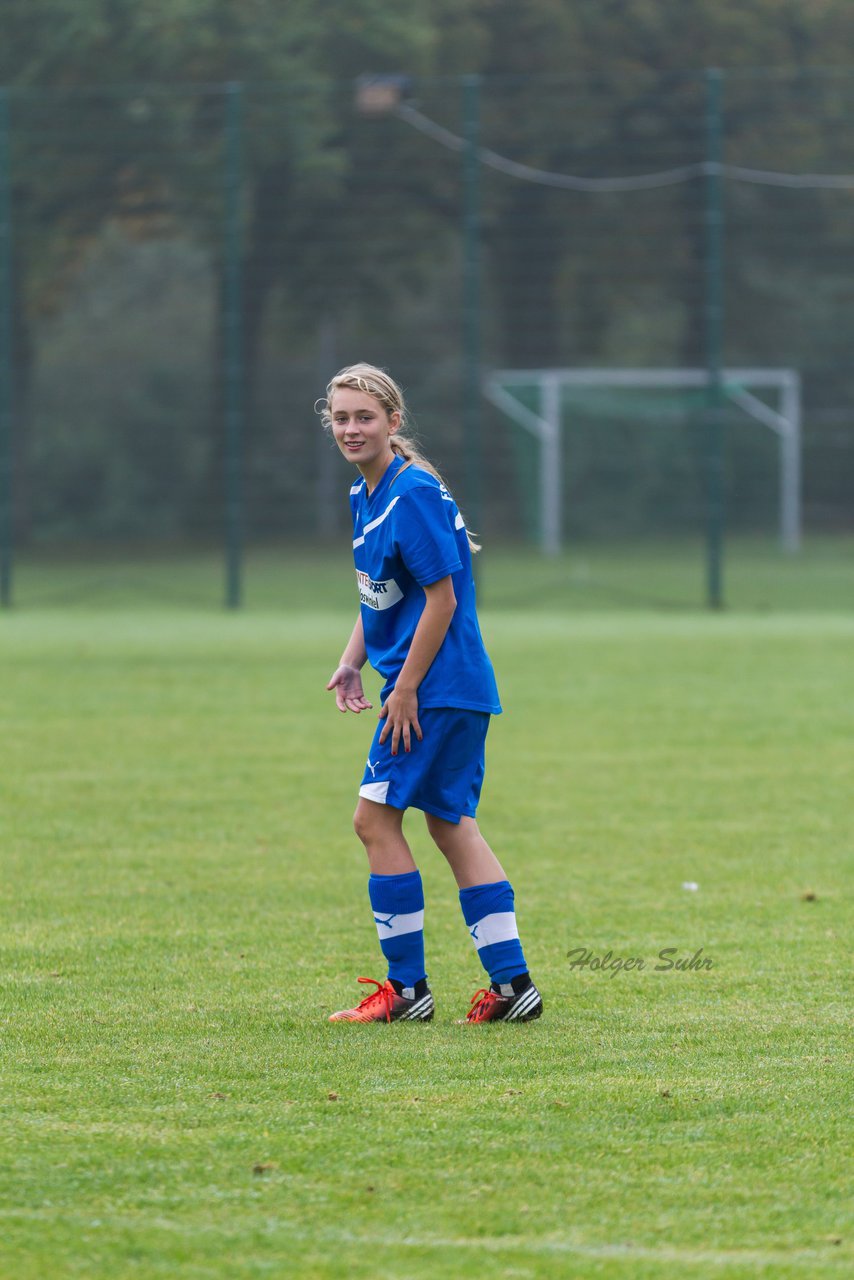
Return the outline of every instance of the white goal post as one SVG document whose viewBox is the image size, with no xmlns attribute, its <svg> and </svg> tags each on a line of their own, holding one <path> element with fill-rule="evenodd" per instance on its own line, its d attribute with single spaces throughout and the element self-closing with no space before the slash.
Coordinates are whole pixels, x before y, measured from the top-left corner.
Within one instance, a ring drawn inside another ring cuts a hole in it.
<svg viewBox="0 0 854 1280">
<path fill-rule="evenodd" d="M 561 389 L 570 388 L 674 389 L 703 388 L 711 384 L 707 369 L 555 369 L 495 370 L 484 380 L 483 391 L 489 401 L 539 441 L 540 544 L 544 554 L 558 554 L 562 544 L 562 508 L 563 450 L 561 416 Z M 785 551 L 796 552 L 801 544 L 801 382 L 799 373 L 791 369 L 727 368 L 721 371 L 723 395 L 755 420 L 770 428 L 780 439 L 780 492 L 779 515 L 780 541 Z M 539 389 L 540 413 L 535 413 L 520 401 L 513 391 L 521 387 Z M 777 392 L 778 409 L 774 409 L 753 393 L 758 390 Z"/>
</svg>

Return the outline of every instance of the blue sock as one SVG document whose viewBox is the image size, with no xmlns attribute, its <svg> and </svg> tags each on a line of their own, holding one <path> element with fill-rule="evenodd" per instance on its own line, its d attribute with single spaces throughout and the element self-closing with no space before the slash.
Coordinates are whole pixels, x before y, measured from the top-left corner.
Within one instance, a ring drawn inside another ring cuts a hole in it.
<svg viewBox="0 0 854 1280">
<path fill-rule="evenodd" d="M 420 871 L 395 875 L 369 875 L 369 894 L 382 950 L 389 967 L 388 977 L 402 984 L 403 988 L 414 988 L 415 984 L 426 977 L 423 940 L 424 897 Z"/>
<path fill-rule="evenodd" d="M 459 890 L 459 896 L 463 915 L 479 957 L 493 984 L 497 986 L 510 983 L 511 979 L 527 972 L 527 967 L 518 934 L 514 905 L 514 894 L 510 881 L 503 881 L 473 886 Z"/>
</svg>

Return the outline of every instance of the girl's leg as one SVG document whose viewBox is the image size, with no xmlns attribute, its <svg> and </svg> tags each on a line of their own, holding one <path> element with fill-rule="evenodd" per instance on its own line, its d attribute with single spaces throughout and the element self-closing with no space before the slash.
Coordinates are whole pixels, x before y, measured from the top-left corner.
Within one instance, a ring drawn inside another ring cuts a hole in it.
<svg viewBox="0 0 854 1280">
<path fill-rule="evenodd" d="M 468 817 L 462 817 L 456 825 L 426 812 L 425 817 L 429 833 L 437 846 L 447 859 L 460 889 L 482 884 L 507 880 L 506 875 L 499 861 L 480 832 L 476 820 Z"/>
<path fill-rule="evenodd" d="M 397 875 L 416 871 L 416 865 L 402 830 L 404 811 L 396 808 L 360 798 L 354 816 L 354 829 L 365 847 L 371 873 L 377 875 Z"/>
<path fill-rule="evenodd" d="M 460 902 L 465 922 L 481 962 L 490 977 L 491 988 L 488 993 L 480 992 L 466 1021 L 511 1020 L 528 1020 L 539 1016 L 542 1011 L 542 1000 L 529 975 L 516 923 L 513 889 L 496 857 L 482 836 L 474 819 L 463 816 L 457 825 L 425 813 L 429 833 L 447 860 L 458 883 Z"/>
<path fill-rule="evenodd" d="M 417 1001 L 427 994 L 423 934 L 424 898 L 420 875 L 402 831 L 403 810 L 360 798 L 354 818 L 355 829 L 367 852 L 371 872 L 368 885 L 370 902 L 382 950 L 388 965 L 388 978 L 398 995 Z M 428 1005 L 420 1006 L 420 1017 L 432 1012 L 432 996 Z"/>
</svg>

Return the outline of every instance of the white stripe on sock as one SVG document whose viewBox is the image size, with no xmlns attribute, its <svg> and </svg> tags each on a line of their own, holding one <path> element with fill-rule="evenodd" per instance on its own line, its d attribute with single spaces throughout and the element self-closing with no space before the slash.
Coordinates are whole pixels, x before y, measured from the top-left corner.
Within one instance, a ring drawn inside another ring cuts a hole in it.
<svg viewBox="0 0 854 1280">
<path fill-rule="evenodd" d="M 518 939 L 519 935 L 516 920 L 515 912 L 504 912 L 492 913 L 484 917 L 475 924 L 469 927 L 469 931 L 475 946 L 479 950 L 485 946 L 494 944 L 505 940 Z"/>
<path fill-rule="evenodd" d="M 375 911 L 374 917 L 380 941 L 417 931 L 423 930 L 424 916 L 424 909 L 409 913 L 387 913 Z"/>
</svg>

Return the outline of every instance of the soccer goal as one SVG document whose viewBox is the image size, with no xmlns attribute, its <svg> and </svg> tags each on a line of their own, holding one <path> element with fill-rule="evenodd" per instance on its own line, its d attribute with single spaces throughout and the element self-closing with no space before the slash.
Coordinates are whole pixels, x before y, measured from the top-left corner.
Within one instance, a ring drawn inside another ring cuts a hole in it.
<svg viewBox="0 0 854 1280">
<path fill-rule="evenodd" d="M 563 454 L 562 401 L 567 393 L 600 389 L 687 391 L 707 388 L 711 383 L 707 369 L 553 369 L 529 370 L 495 370 L 484 380 L 484 394 L 495 407 L 536 438 L 539 444 L 539 541 L 544 554 L 557 554 L 562 547 L 563 481 Z M 770 429 L 779 438 L 779 535 L 782 548 L 795 553 L 801 546 L 801 385 L 799 372 L 790 369 L 726 368 L 721 373 L 723 395 L 751 419 Z M 533 391 L 538 398 L 539 413 L 523 403 L 520 394 L 531 400 Z M 755 393 L 770 393 L 777 398 L 775 408 Z"/>
</svg>

